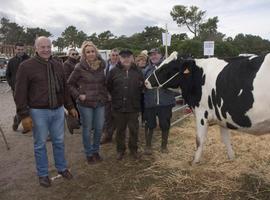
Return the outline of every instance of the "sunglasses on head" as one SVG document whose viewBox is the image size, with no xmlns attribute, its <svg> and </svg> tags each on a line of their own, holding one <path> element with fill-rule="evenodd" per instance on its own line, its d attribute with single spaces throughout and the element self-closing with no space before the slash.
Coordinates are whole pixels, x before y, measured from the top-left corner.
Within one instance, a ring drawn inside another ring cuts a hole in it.
<svg viewBox="0 0 270 200">
<path fill-rule="evenodd" d="M 74 56 L 78 56 L 80 54 L 76 53 L 73 53 L 70 55 Z"/>
</svg>

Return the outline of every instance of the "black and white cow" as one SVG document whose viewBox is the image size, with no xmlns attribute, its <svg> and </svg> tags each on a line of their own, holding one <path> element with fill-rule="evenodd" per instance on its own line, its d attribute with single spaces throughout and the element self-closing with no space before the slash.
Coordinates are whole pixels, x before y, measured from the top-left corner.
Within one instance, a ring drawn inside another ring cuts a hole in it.
<svg viewBox="0 0 270 200">
<path fill-rule="evenodd" d="M 208 58 L 206 59 L 183 59 L 175 52 L 161 64 L 145 82 L 146 88 L 161 87 L 170 87 L 175 88 L 180 86 L 183 97 L 187 103 L 193 110 L 196 118 L 197 134 L 196 140 L 197 146 L 197 150 L 194 157 L 193 164 L 197 163 L 200 161 L 209 125 L 215 124 L 219 124 L 222 139 L 226 146 L 229 159 L 234 159 L 234 153 L 232 148 L 228 129 L 233 129 L 257 135 L 270 132 L 270 53 L 262 56 L 242 57 L 237 57 L 229 59 Z"/>
</svg>

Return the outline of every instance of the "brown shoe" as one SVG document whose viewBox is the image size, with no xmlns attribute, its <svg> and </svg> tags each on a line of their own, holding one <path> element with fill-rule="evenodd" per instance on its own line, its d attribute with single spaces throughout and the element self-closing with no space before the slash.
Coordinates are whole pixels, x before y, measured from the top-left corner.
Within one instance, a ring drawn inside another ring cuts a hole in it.
<svg viewBox="0 0 270 200">
<path fill-rule="evenodd" d="M 39 182 L 40 186 L 46 187 L 46 188 L 51 186 L 51 181 L 48 176 L 43 176 L 45 177 L 39 177 Z"/>
<path fill-rule="evenodd" d="M 121 160 L 123 159 L 124 153 L 125 152 L 118 152 L 117 154 L 117 158 L 116 159 L 120 161 Z"/>
<path fill-rule="evenodd" d="M 70 180 L 74 177 L 73 176 L 68 169 L 66 169 L 63 171 L 57 173 L 63 176 L 61 177 L 63 177 L 68 180 Z"/>
<path fill-rule="evenodd" d="M 31 131 L 32 130 L 24 130 L 23 129 L 22 134 L 25 134 Z"/>
<path fill-rule="evenodd" d="M 87 156 L 87 160 L 88 164 L 95 164 L 96 162 L 96 161 L 94 157 L 95 156 Z"/>
<path fill-rule="evenodd" d="M 101 162 L 103 160 L 101 156 L 100 157 L 99 153 L 95 153 L 94 152 L 93 157 L 96 162 Z"/>
</svg>

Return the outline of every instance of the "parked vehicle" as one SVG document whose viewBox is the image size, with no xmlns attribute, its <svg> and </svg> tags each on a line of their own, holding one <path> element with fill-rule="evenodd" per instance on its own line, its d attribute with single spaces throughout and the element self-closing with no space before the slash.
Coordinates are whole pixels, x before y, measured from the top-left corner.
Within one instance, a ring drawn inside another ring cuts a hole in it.
<svg viewBox="0 0 270 200">
<path fill-rule="evenodd" d="M 0 56 L 0 82 L 5 81 L 6 81 L 6 72 L 8 60 L 8 58 L 3 56 Z"/>
</svg>

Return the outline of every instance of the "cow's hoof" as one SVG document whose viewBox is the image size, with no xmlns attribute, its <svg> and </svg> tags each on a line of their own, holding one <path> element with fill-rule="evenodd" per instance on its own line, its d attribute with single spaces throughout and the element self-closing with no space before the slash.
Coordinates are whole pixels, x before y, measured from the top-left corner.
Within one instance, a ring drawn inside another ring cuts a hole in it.
<svg viewBox="0 0 270 200">
<path fill-rule="evenodd" d="M 189 163 L 191 166 L 195 166 L 200 165 L 198 164 L 201 162 L 197 161 L 192 160 L 194 161 L 189 161 Z"/>
<path fill-rule="evenodd" d="M 234 161 L 235 159 L 235 157 L 228 157 L 229 162 L 230 161 Z"/>
</svg>

